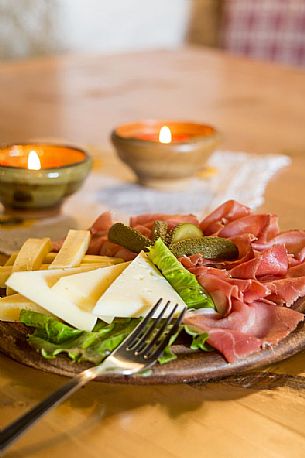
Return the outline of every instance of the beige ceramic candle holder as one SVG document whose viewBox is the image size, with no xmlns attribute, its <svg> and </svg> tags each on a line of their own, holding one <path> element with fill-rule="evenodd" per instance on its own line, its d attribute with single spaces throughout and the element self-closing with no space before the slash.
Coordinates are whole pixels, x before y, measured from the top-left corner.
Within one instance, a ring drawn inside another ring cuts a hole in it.
<svg viewBox="0 0 305 458">
<path fill-rule="evenodd" d="M 179 122 L 164 120 L 149 120 L 120 125 L 111 134 L 112 142 L 120 159 L 134 171 L 140 183 L 147 186 L 166 187 L 179 184 L 194 175 L 203 168 L 207 159 L 219 142 L 219 135 L 215 128 L 209 125 L 187 122 Z M 167 126 L 172 132 L 172 141 L 166 144 L 159 142 L 159 133 L 162 126 Z"/>
</svg>

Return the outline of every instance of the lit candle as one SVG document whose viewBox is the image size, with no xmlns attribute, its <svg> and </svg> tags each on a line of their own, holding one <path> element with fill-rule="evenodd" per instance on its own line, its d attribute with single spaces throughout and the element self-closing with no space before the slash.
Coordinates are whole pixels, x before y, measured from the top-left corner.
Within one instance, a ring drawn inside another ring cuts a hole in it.
<svg viewBox="0 0 305 458">
<path fill-rule="evenodd" d="M 29 152 L 28 157 L 28 161 L 27 159 L 28 165 L 28 169 L 31 170 L 40 170 L 41 168 L 41 163 L 38 154 L 36 153 L 37 152 L 33 150 Z"/>
<path fill-rule="evenodd" d="M 168 144 L 172 142 L 172 134 L 170 128 L 166 126 L 162 126 L 159 133 L 159 142 L 164 144 Z"/>
<path fill-rule="evenodd" d="M 140 140 L 155 142 L 159 142 L 165 144 L 173 143 L 186 142 L 191 139 L 191 135 L 186 132 L 181 132 L 180 129 L 177 130 L 177 126 L 179 127 L 179 123 L 172 123 L 174 124 L 170 127 L 166 125 L 162 125 L 157 131 L 154 125 L 153 128 L 149 124 L 144 130 L 137 133 L 135 137 Z"/>
</svg>

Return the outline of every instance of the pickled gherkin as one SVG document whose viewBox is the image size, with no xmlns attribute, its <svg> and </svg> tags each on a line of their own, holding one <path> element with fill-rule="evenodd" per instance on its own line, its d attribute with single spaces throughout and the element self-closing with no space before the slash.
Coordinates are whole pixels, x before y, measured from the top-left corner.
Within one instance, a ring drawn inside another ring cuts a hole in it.
<svg viewBox="0 0 305 458">
<path fill-rule="evenodd" d="M 157 221 L 154 222 L 152 229 L 152 243 L 154 243 L 159 237 L 166 243 L 167 243 L 168 233 L 168 226 L 166 222 L 157 220 Z"/>
<path fill-rule="evenodd" d="M 181 240 L 198 238 L 203 237 L 203 233 L 199 227 L 191 223 L 181 223 L 176 226 L 173 230 L 171 234 L 171 241 L 170 241 L 172 244 L 181 241 Z"/>
<path fill-rule="evenodd" d="M 146 237 L 138 231 L 129 226 L 127 226 L 122 223 L 116 223 L 110 227 L 108 234 L 108 240 L 114 243 L 116 243 L 124 247 L 133 252 L 138 253 L 143 250 L 147 250 L 147 248 L 151 245 L 151 241 Z"/>
<path fill-rule="evenodd" d="M 171 243 L 170 248 L 174 255 L 179 258 L 184 255 L 189 256 L 198 253 L 202 254 L 203 258 L 210 259 L 229 260 L 234 259 L 238 257 L 238 250 L 236 246 L 233 242 L 228 239 L 223 238 L 215 236 L 207 236 L 203 237 L 182 240 L 175 243 Z"/>
</svg>

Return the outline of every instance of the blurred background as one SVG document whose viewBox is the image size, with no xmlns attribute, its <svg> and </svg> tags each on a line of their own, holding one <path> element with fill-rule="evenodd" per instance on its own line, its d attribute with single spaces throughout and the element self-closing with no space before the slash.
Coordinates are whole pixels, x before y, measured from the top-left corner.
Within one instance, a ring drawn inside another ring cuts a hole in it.
<svg viewBox="0 0 305 458">
<path fill-rule="evenodd" d="M 4 60 L 65 53 L 106 53 L 158 48 L 171 49 L 188 44 L 207 46 L 223 49 L 236 54 L 305 67 L 305 0 L 70 0 L 0 0 L 0 59 Z"/>
</svg>

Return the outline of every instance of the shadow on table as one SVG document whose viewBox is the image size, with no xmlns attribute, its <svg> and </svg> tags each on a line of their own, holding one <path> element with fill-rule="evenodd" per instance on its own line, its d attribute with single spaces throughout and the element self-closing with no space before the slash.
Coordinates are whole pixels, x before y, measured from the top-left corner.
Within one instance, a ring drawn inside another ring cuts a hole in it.
<svg viewBox="0 0 305 458">
<path fill-rule="evenodd" d="M 225 401 L 239 399 L 254 393 L 258 390 L 269 390 L 280 387 L 296 388 L 299 392 L 305 389 L 305 377 L 298 375 L 303 367 L 304 353 L 282 363 L 283 368 L 290 369 L 290 375 L 281 372 L 281 365 L 273 366 L 261 372 L 251 373 L 225 379 L 218 382 L 200 384 L 139 386 L 131 385 L 107 384 L 92 382 L 74 395 L 61 406 L 56 414 L 60 420 L 68 414 L 77 412 L 77 425 L 74 421 L 68 422 L 65 429 L 50 428 L 41 439 L 31 435 L 31 443 L 25 445 L 21 442 L 18 449 L 14 447 L 4 455 L 8 458 L 31 457 L 38 453 L 59 445 L 72 436 L 88 434 L 99 426 L 100 422 L 116 416 L 120 418 L 129 415 L 138 410 L 150 407 L 167 414 L 170 418 L 181 423 L 186 422 L 190 413 L 203 408 L 206 401 Z M 11 415 L 18 415 L 42 399 L 66 381 L 63 377 L 44 373 L 20 365 L 0 355 L 1 377 L 0 396 L 1 426 L 14 419 Z M 6 407 L 10 409 L 10 418 L 5 418 Z"/>
</svg>

